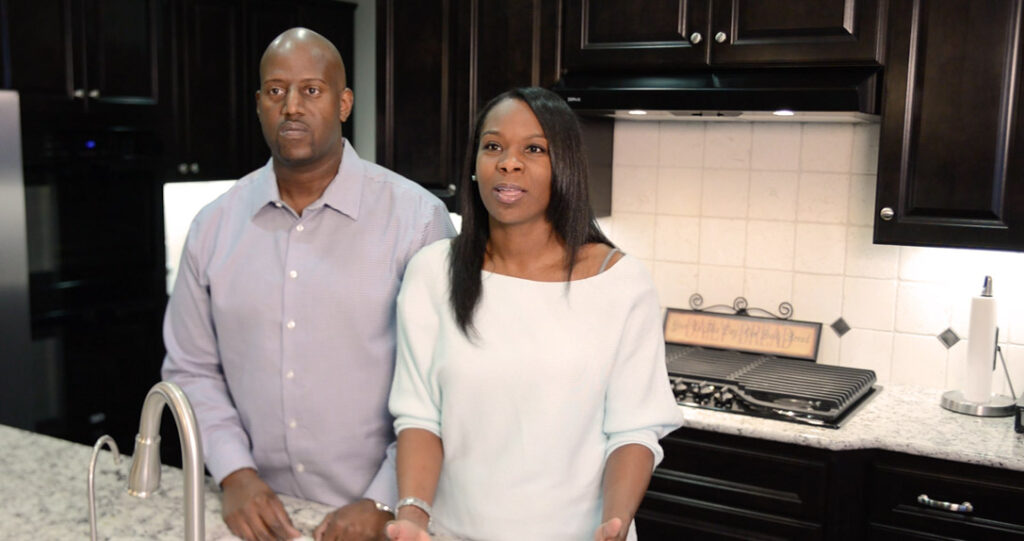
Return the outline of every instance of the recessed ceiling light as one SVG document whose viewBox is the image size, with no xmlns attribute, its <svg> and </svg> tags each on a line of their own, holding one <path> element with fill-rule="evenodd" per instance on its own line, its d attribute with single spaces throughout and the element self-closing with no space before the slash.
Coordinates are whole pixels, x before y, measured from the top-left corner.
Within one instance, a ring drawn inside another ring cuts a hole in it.
<svg viewBox="0 0 1024 541">
<path fill-rule="evenodd" d="M 647 114 L 647 111 L 643 110 L 632 110 L 628 111 L 629 116 L 630 115 L 642 116 Z"/>
<path fill-rule="evenodd" d="M 773 112 L 772 114 L 776 116 L 794 116 L 794 112 L 791 110 L 785 109 L 781 109 Z"/>
</svg>

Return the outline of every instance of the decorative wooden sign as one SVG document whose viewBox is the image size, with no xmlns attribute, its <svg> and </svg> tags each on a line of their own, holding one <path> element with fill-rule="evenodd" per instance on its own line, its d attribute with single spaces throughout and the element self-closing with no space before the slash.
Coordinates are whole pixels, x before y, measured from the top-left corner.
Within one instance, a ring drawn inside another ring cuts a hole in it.
<svg viewBox="0 0 1024 541">
<path fill-rule="evenodd" d="M 816 361 L 822 323 L 787 320 L 669 308 L 666 312 L 664 334 L 666 343 L 707 347 Z"/>
</svg>

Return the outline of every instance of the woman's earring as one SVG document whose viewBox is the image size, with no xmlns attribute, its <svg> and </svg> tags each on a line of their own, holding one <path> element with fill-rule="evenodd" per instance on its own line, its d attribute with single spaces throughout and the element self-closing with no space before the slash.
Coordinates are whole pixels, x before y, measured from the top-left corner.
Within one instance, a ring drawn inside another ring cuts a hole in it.
<svg viewBox="0 0 1024 541">
<path fill-rule="evenodd" d="M 475 174 L 471 174 L 471 181 L 473 182 L 477 182 L 477 178 Z"/>
</svg>

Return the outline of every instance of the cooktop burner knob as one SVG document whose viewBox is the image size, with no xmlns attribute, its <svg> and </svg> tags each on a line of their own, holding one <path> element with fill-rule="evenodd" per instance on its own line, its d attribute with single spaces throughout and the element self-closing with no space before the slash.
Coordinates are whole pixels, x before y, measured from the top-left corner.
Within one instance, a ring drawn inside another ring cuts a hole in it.
<svg viewBox="0 0 1024 541">
<path fill-rule="evenodd" d="M 727 390 L 723 390 L 718 396 L 722 407 L 727 409 L 732 407 L 734 401 L 734 397 L 733 393 Z"/>
</svg>

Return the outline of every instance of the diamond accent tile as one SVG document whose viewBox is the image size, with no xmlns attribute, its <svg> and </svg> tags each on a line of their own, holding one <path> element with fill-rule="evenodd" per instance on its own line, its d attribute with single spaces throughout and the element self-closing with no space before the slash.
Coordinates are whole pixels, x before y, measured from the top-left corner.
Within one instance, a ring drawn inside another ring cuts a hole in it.
<svg viewBox="0 0 1024 541">
<path fill-rule="evenodd" d="M 948 328 L 941 333 L 937 335 L 938 340 L 948 349 L 960 341 L 961 339 L 955 332 L 952 328 Z"/>
<path fill-rule="evenodd" d="M 837 336 L 841 337 L 852 329 L 845 320 L 841 316 L 835 321 L 830 326 Z"/>
</svg>

